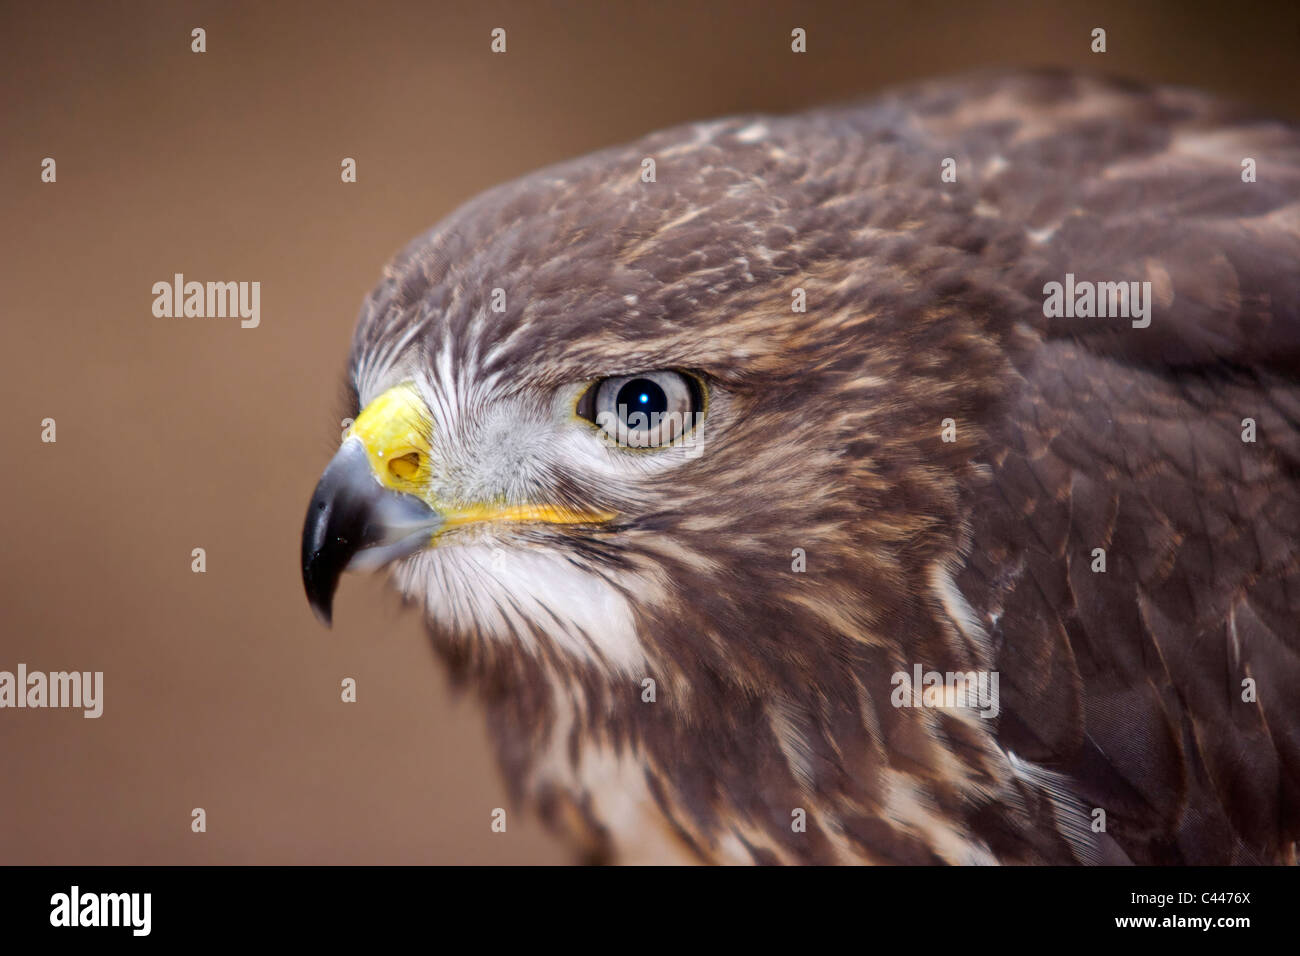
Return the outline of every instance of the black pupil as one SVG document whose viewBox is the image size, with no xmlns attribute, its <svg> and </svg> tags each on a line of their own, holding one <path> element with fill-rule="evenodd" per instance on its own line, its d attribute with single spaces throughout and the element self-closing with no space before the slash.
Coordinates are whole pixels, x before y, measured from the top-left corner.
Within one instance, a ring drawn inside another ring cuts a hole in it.
<svg viewBox="0 0 1300 956">
<path fill-rule="evenodd" d="M 654 427 L 660 416 L 667 410 L 668 404 L 667 396 L 662 388 L 651 380 L 642 378 L 627 382 L 619 390 L 616 401 L 620 416 L 626 424 L 634 414 L 642 413 L 647 417 L 632 419 L 633 427 Z"/>
</svg>

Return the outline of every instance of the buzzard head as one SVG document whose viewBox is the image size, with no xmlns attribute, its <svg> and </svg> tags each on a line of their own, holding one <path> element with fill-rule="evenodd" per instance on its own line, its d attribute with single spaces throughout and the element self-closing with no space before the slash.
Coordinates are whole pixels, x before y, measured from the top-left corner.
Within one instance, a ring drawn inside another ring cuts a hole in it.
<svg viewBox="0 0 1300 956">
<path fill-rule="evenodd" d="M 340 573 L 388 566 L 403 595 L 422 607 L 437 646 L 455 675 L 481 694 L 511 788 L 595 852 L 653 844 L 651 854 L 722 860 L 1072 861 L 1101 853 L 1083 806 L 1052 772 L 1019 759 L 997 738 L 998 715 L 955 706 L 899 707 L 895 693 L 915 671 L 987 672 L 997 663 L 996 600 L 971 603 L 955 581 L 973 547 L 978 502 L 992 492 L 998 430 L 1021 387 L 1027 357 L 1042 340 L 1041 300 L 1030 283 L 1038 245 L 1025 220 L 990 208 L 990 191 L 943 184 L 941 160 L 958 146 L 932 142 L 958 106 L 941 91 L 923 100 L 781 118 L 745 117 L 682 127 L 542 171 L 481 195 L 406 247 L 363 307 L 348 364 L 356 418 L 311 499 L 302 545 L 307 596 L 326 623 Z M 1077 90 L 1038 80 L 1027 101 L 1044 115 Z M 974 128 L 1006 121 L 990 86 Z M 1048 135 L 1026 118 L 1026 137 Z"/>
</svg>

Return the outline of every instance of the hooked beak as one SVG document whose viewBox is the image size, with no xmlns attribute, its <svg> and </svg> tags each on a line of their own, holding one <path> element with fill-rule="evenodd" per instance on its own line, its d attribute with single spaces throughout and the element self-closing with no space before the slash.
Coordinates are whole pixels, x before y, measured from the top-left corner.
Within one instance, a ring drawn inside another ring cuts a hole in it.
<svg viewBox="0 0 1300 956">
<path fill-rule="evenodd" d="M 359 437 L 349 437 L 324 471 L 309 504 L 302 537 L 302 568 L 304 585 L 310 605 L 324 625 L 331 625 L 332 603 L 340 575 L 346 570 L 359 571 L 373 570 L 426 547 L 432 534 L 443 524 L 445 519 L 417 496 L 389 489 L 380 483 L 372 467 L 365 447 Z"/>
</svg>

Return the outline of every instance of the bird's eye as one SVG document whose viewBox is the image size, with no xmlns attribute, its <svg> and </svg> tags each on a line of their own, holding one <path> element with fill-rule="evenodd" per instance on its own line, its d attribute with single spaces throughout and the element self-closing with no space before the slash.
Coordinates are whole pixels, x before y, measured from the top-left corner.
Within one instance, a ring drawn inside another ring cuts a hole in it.
<svg viewBox="0 0 1300 956">
<path fill-rule="evenodd" d="M 696 377 L 678 371 L 664 370 L 598 380 L 582 397 L 577 406 L 578 415 L 596 424 L 606 436 L 621 445 L 644 448 L 668 445 L 694 427 L 703 407 L 703 387 Z"/>
</svg>

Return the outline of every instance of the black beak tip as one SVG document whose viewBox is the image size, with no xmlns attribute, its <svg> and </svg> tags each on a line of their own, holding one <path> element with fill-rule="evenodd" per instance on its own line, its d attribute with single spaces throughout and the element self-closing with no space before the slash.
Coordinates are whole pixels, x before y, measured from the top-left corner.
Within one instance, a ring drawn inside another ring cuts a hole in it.
<svg viewBox="0 0 1300 956">
<path fill-rule="evenodd" d="M 332 625 L 333 598 L 346 557 L 329 553 L 325 545 L 327 531 L 323 519 L 327 517 L 327 509 L 320 508 L 314 499 L 308 513 L 303 534 L 301 557 L 302 577 L 305 593 L 309 604 L 317 619 L 327 628 Z"/>
<path fill-rule="evenodd" d="M 338 576 L 320 575 L 324 569 L 319 566 L 319 555 L 305 553 L 303 557 L 303 582 L 309 605 L 320 623 L 327 627 L 332 626 L 332 610 L 333 598 Z"/>
<path fill-rule="evenodd" d="M 318 621 L 327 629 L 332 628 L 332 609 L 328 606 L 311 602 L 312 609 Z"/>
<path fill-rule="evenodd" d="M 318 620 L 328 628 L 332 623 L 332 605 L 341 575 L 355 564 L 354 556 L 366 550 L 375 563 L 364 566 L 371 569 L 416 550 L 423 534 L 440 524 L 440 517 L 417 497 L 386 490 L 376 480 L 364 448 L 359 442 L 347 441 L 325 469 L 308 506 L 302 532 L 301 565 L 305 594 Z"/>
</svg>

